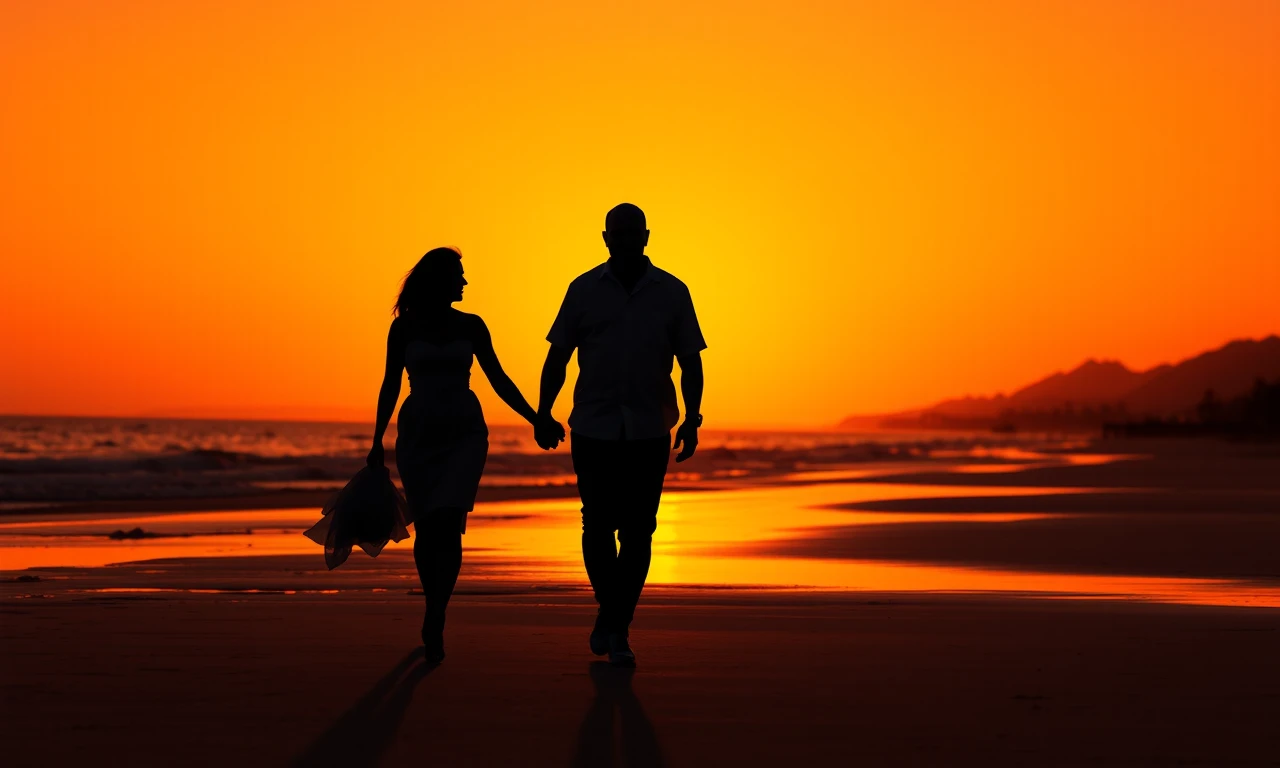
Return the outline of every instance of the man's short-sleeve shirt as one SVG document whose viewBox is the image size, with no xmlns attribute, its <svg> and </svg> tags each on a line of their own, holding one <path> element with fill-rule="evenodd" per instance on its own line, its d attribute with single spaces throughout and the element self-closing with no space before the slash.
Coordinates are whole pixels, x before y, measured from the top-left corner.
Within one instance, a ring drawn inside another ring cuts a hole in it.
<svg viewBox="0 0 1280 768">
<path fill-rule="evenodd" d="M 573 432 L 597 439 L 642 439 L 666 436 L 680 419 L 672 375 L 674 358 L 696 353 L 706 348 L 687 286 L 672 275 L 650 264 L 629 294 L 605 263 L 576 278 L 571 284 L 546 340 L 556 346 L 578 350 L 579 375 L 574 391 L 574 403 L 568 424 Z"/>
</svg>

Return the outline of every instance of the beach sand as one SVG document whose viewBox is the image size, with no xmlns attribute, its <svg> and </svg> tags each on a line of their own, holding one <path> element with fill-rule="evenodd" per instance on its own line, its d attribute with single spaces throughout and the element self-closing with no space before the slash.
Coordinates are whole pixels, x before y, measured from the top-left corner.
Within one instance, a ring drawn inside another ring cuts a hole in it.
<svg viewBox="0 0 1280 768">
<path fill-rule="evenodd" d="M 33 601 L 4 607 L 5 739 L 7 765 L 127 764 L 132 765 L 789 765 L 815 761 L 846 765 L 1275 765 L 1280 757 L 1280 611 L 1086 602 L 892 595 L 808 596 L 655 590 L 647 599 L 634 641 L 642 666 L 632 674 L 596 662 L 585 646 L 593 609 L 582 596 L 462 596 L 451 609 L 447 661 L 431 670 L 412 655 L 418 600 L 326 597 L 97 596 L 75 604 Z"/>
<path fill-rule="evenodd" d="M 720 765 L 1280 765 L 1280 584 L 1275 553 L 1280 475 L 1274 447 L 1160 443 L 1129 451 L 1141 458 L 1101 461 L 1076 452 L 1067 463 L 895 468 L 821 485 L 809 479 L 744 490 L 670 495 L 655 545 L 655 567 L 632 634 L 641 667 L 629 673 L 600 664 L 585 647 L 594 609 L 576 560 L 572 499 L 505 502 L 478 507 L 447 632 L 448 660 L 432 670 L 415 654 L 421 599 L 404 544 L 373 561 L 359 554 L 334 573 L 298 543 L 304 512 L 263 517 L 290 529 L 236 537 L 216 556 L 217 537 L 74 546 L 196 548 L 205 553 L 100 567 L 44 567 L 0 573 L 0 664 L 6 765 Z M 148 529 L 179 531 L 223 517 L 148 517 Z M 62 515 L 57 524 L 93 528 L 94 516 Z"/>
</svg>

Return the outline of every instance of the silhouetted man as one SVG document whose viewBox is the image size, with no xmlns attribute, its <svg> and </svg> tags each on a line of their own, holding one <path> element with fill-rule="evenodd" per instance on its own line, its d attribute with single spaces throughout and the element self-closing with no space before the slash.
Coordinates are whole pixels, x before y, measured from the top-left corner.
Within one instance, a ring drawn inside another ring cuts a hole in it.
<svg viewBox="0 0 1280 768">
<path fill-rule="evenodd" d="M 563 385 L 568 361 L 576 347 L 580 371 L 569 421 L 572 456 L 582 504 L 584 562 L 600 609 L 589 644 L 595 655 L 608 654 L 611 664 L 633 666 L 636 659 L 628 644 L 628 630 L 650 566 L 652 536 L 670 452 L 670 431 L 680 419 L 672 377 L 673 359 L 679 359 L 686 418 L 676 433 L 677 463 L 691 457 L 697 447 L 703 379 L 700 351 L 706 348 L 688 289 L 680 280 L 653 265 L 644 252 L 649 236 L 643 211 L 625 202 L 607 213 L 604 236 L 610 259 L 573 280 L 547 338 L 551 345 L 542 372 L 536 439 L 543 448 L 554 448 L 564 433 L 550 411 Z"/>
</svg>

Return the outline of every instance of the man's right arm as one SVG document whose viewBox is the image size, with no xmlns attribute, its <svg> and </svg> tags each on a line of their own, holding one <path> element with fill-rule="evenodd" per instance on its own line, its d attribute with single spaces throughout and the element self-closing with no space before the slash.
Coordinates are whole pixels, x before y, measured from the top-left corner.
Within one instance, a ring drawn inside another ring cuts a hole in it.
<svg viewBox="0 0 1280 768">
<path fill-rule="evenodd" d="M 550 417 L 552 408 L 565 382 L 567 365 L 573 353 L 573 349 L 557 345 L 551 344 L 542 370 L 540 382 L 540 394 L 538 411 L 540 415 Z"/>
<path fill-rule="evenodd" d="M 576 281 L 569 287 L 547 337 L 550 346 L 542 371 L 540 382 L 540 393 L 535 434 L 538 444 L 545 449 L 554 448 L 565 436 L 564 428 L 552 417 L 552 409 L 565 381 L 567 365 L 578 343 L 578 337 L 581 320 L 581 304 L 575 291 Z"/>
</svg>

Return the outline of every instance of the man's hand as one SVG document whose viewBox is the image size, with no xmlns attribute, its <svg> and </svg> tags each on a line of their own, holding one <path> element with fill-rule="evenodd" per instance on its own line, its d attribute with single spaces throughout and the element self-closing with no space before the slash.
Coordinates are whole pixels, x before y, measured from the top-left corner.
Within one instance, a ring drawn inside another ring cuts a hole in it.
<svg viewBox="0 0 1280 768">
<path fill-rule="evenodd" d="M 367 466 L 374 468 L 384 467 L 385 455 L 384 448 L 381 441 L 374 444 L 367 457 Z"/>
<path fill-rule="evenodd" d="M 565 438 L 565 428 L 549 414 L 539 414 L 534 424 L 535 441 L 543 450 L 554 450 Z"/>
<path fill-rule="evenodd" d="M 677 430 L 672 450 L 681 449 L 676 458 L 677 463 L 683 462 L 695 453 L 698 443 L 698 424 L 685 420 Z"/>
</svg>

